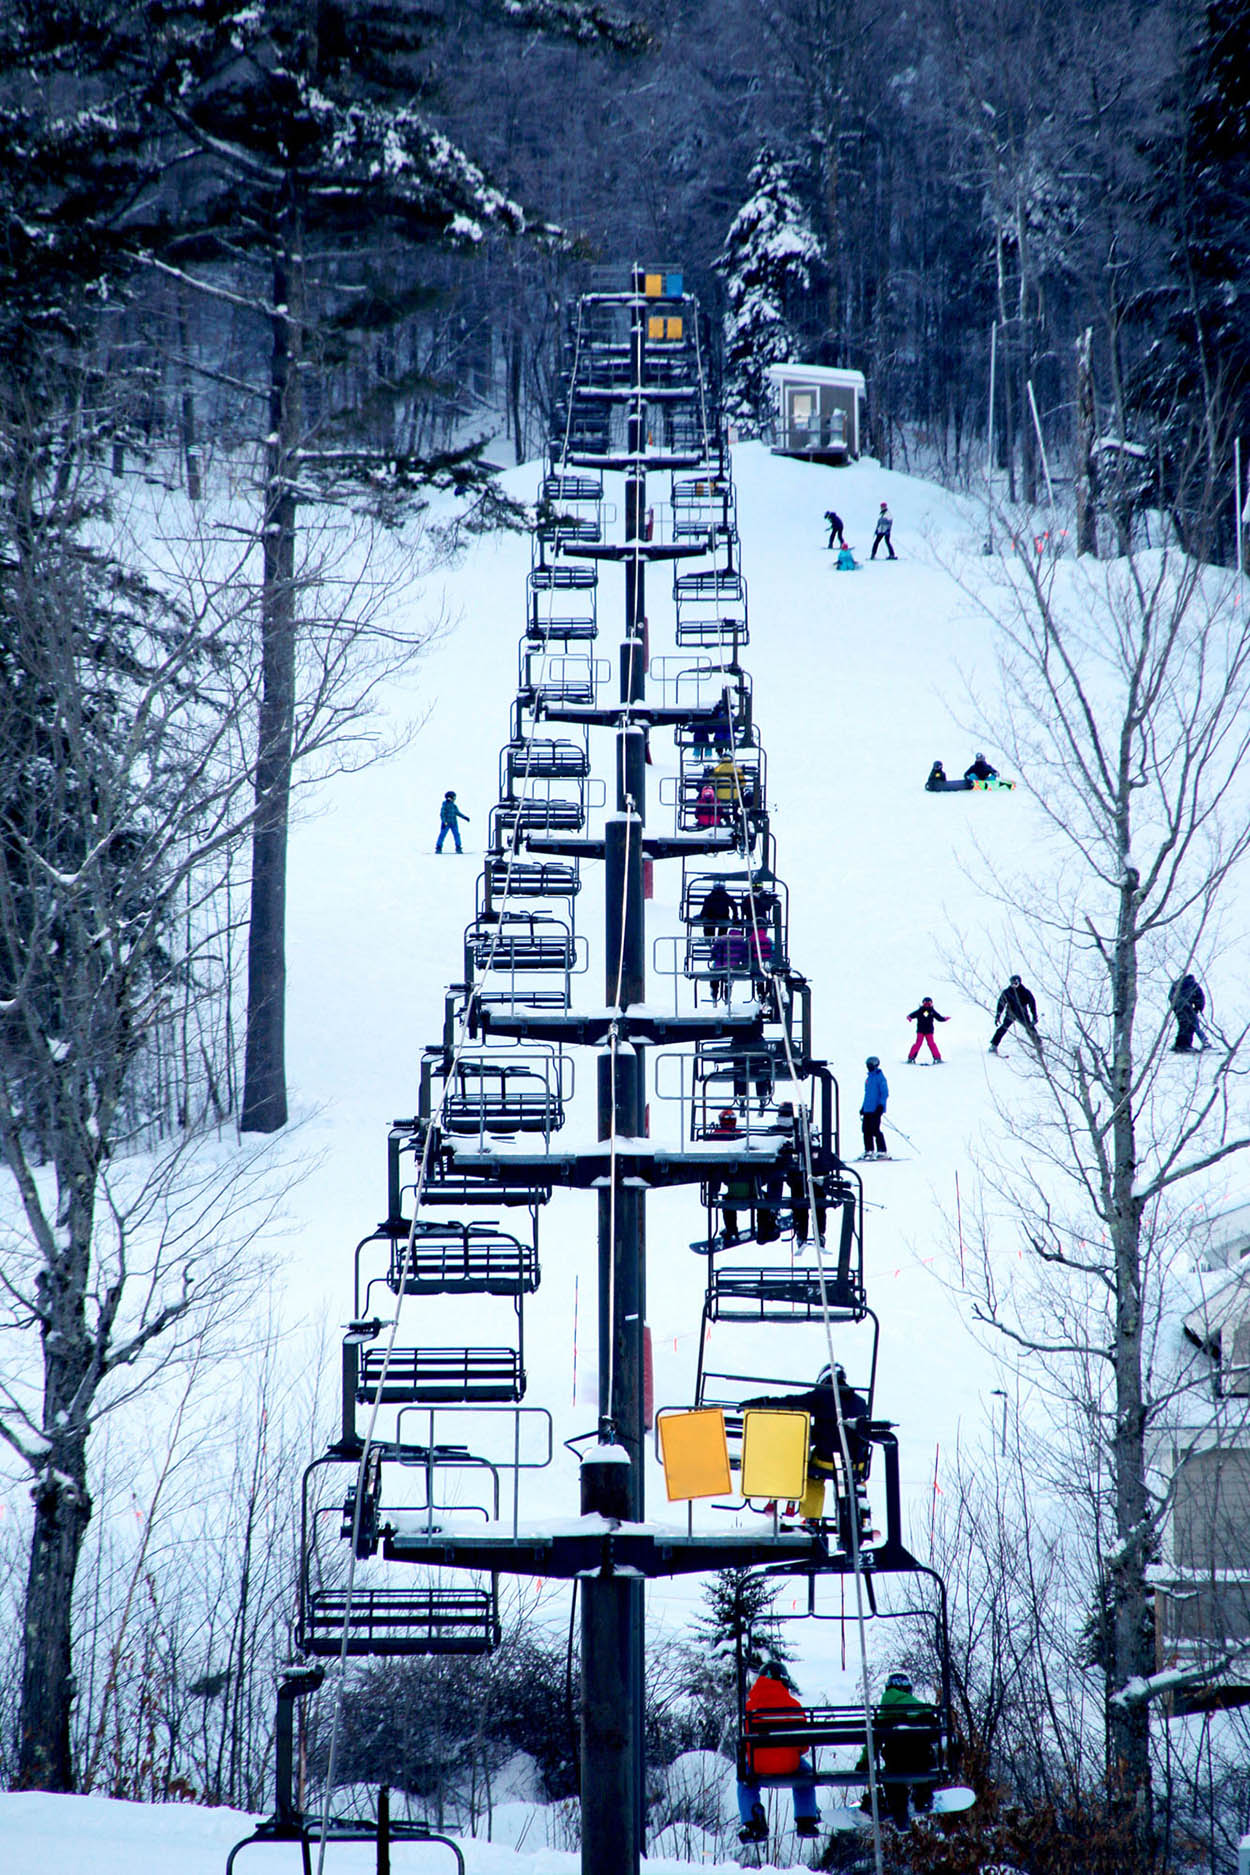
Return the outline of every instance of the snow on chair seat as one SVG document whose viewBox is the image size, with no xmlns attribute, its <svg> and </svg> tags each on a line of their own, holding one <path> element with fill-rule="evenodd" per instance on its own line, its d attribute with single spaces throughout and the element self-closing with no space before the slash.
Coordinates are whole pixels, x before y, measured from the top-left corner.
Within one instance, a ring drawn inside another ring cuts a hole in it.
<svg viewBox="0 0 1250 1875">
<path fill-rule="evenodd" d="M 714 1269 L 706 1295 L 706 1319 L 716 1322 L 817 1322 L 823 1320 L 827 1309 L 830 1320 L 862 1319 L 867 1304 L 862 1285 L 854 1276 L 827 1271 L 823 1284 L 818 1270 L 781 1267 Z"/>
<path fill-rule="evenodd" d="M 528 584 L 532 592 L 579 591 L 594 590 L 598 582 L 598 569 L 592 565 L 540 565 L 532 568 L 528 576 Z"/>
<path fill-rule="evenodd" d="M 388 1351 L 383 1345 L 362 1350 L 356 1396 L 359 1403 L 406 1404 L 456 1404 L 517 1403 L 525 1393 L 525 1377 L 519 1350 L 509 1347 L 392 1348 Z"/>
<path fill-rule="evenodd" d="M 576 965 L 576 940 L 567 925 L 542 913 L 507 913 L 497 919 L 476 921 L 467 928 L 465 937 L 466 955 L 475 969 L 505 972 L 552 971 L 570 972 Z"/>
<path fill-rule="evenodd" d="M 513 858 L 506 854 L 489 854 L 486 860 L 484 878 L 491 897 L 516 898 L 555 898 L 572 899 L 581 889 L 580 873 L 576 866 L 562 862 L 538 862 Z"/>
<path fill-rule="evenodd" d="M 349 1611 L 346 1591 L 318 1589 L 307 1594 L 300 1612 L 297 1643 L 304 1654 L 332 1657 L 343 1652 L 346 1625 L 346 1653 L 353 1656 L 395 1656 L 445 1653 L 478 1654 L 491 1652 L 500 1642 L 500 1622 L 495 1588 L 442 1588 L 356 1589 L 351 1596 Z"/>
<path fill-rule="evenodd" d="M 492 810 L 492 837 L 501 843 L 507 843 L 512 829 L 517 828 L 522 833 L 546 833 L 579 832 L 587 825 L 585 805 L 579 800 L 536 797 L 519 800 L 507 800 L 497 803 Z"/>
<path fill-rule="evenodd" d="M 565 739 L 531 737 L 510 743 L 506 750 L 506 779 L 509 789 L 518 781 L 529 779 L 582 779 L 590 774 L 590 754 L 584 745 Z"/>
<path fill-rule="evenodd" d="M 406 1237 L 391 1237 L 390 1266 L 385 1280 L 392 1293 L 398 1293 L 402 1282 L 404 1294 L 480 1294 L 515 1297 L 535 1291 L 541 1279 L 536 1248 L 490 1225 L 448 1223 L 419 1225 L 410 1248 Z"/>
<path fill-rule="evenodd" d="M 527 629 L 529 638 L 540 643 L 559 642 L 592 641 L 598 637 L 598 626 L 594 617 L 572 616 L 540 619 L 534 615 Z"/>
</svg>

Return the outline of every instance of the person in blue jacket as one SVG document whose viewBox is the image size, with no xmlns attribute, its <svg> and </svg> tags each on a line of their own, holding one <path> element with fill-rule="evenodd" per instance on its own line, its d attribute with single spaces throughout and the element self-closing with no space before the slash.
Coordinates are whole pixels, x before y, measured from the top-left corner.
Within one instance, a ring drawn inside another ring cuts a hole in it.
<svg viewBox="0 0 1250 1875">
<path fill-rule="evenodd" d="M 460 854 L 463 850 L 459 829 L 459 821 L 463 820 L 467 822 L 470 817 L 457 806 L 455 791 L 449 790 L 445 795 L 440 808 L 440 829 L 435 848 L 436 853 L 441 853 L 449 831 L 453 838 L 456 852 Z"/>
<path fill-rule="evenodd" d="M 884 1158 L 889 1156 L 882 1128 L 882 1123 L 888 1100 L 888 1085 L 877 1056 L 873 1055 L 866 1059 L 867 1072 L 863 1102 L 860 1108 L 865 1158 Z"/>
</svg>

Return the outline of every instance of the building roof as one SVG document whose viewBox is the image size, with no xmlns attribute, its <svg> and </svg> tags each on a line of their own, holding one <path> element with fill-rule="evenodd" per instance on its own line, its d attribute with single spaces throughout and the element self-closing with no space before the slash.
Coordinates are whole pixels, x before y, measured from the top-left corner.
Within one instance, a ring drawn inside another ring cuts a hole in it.
<svg viewBox="0 0 1250 1875">
<path fill-rule="evenodd" d="M 834 367 L 825 367 L 797 362 L 783 362 L 767 366 L 767 376 L 775 384 L 779 385 L 783 382 L 798 379 L 818 385 L 822 384 L 861 391 L 866 391 L 866 381 L 863 373 L 858 370 Z"/>
</svg>

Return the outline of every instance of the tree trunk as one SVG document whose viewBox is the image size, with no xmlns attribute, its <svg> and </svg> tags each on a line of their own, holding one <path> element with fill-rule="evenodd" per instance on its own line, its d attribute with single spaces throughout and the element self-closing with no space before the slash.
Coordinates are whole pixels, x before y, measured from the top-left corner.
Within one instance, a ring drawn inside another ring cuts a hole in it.
<svg viewBox="0 0 1250 1875">
<path fill-rule="evenodd" d="M 1076 555 L 1088 554 L 1098 558 L 1097 524 L 1093 488 L 1093 451 L 1095 436 L 1095 403 L 1092 367 L 1092 327 L 1087 327 L 1077 338 L 1076 417 L 1076 451 L 1074 467 L 1076 510 Z"/>
<path fill-rule="evenodd" d="M 31 1490 L 35 1511 L 23 1614 L 22 1678 L 18 1728 L 18 1787 L 66 1792 L 75 1789 L 69 1731 L 75 1690 L 72 1657 L 72 1616 L 76 1571 L 92 1508 L 86 1485 L 86 1416 L 83 1399 L 93 1396 L 91 1369 L 96 1356 L 84 1309 L 93 1226 L 94 1171 L 85 1161 L 73 1169 L 58 1157 L 58 1179 L 64 1197 L 58 1222 L 64 1234 L 64 1248 L 39 1278 L 44 1370 L 43 1426 L 49 1452 Z M 57 1145 L 74 1149 L 62 1130 Z"/>
<path fill-rule="evenodd" d="M 259 715 L 248 956 L 248 992 L 242 1130 L 267 1133 L 280 1129 L 287 1121 L 285 1062 L 285 913 L 287 852 L 295 704 L 295 559 L 302 338 L 300 297 L 303 266 L 298 205 L 291 201 L 283 214 L 274 266 L 269 435 L 266 446 L 261 609 L 262 690 Z"/>
<path fill-rule="evenodd" d="M 1141 1245 L 1141 1212 L 1135 1189 L 1137 1158 L 1133 1106 L 1134 1054 L 1133 1041 L 1137 996 L 1137 896 L 1140 878 L 1129 862 L 1128 806 L 1132 782 L 1127 770 L 1121 776 L 1123 874 L 1114 953 L 1114 1094 L 1116 1106 L 1112 1137 L 1110 1228 L 1115 1268 L 1115 1423 L 1112 1444 L 1116 1539 L 1109 1575 L 1111 1624 L 1110 1697 L 1108 1705 L 1108 1795 L 1113 1808 L 1121 1813 L 1139 1847 L 1142 1868 L 1149 1866 L 1152 1826 L 1149 1707 L 1144 1701 L 1124 1708 L 1114 1697 L 1132 1677 L 1148 1677 L 1154 1669 L 1152 1605 L 1146 1576 L 1153 1530 L 1146 1484 Z"/>
</svg>

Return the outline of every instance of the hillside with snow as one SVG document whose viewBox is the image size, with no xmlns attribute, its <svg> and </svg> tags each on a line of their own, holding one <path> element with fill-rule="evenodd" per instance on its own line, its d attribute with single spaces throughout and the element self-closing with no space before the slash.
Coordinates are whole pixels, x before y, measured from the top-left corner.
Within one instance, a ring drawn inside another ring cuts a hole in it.
<svg viewBox="0 0 1250 1875">
<path fill-rule="evenodd" d="M 778 459 L 753 443 L 734 450 L 756 721 L 766 752 L 778 871 L 789 887 L 791 960 L 813 984 L 816 1047 L 839 1079 L 843 1153 L 855 1156 L 865 1057 L 878 1054 L 889 1080 L 888 1163 L 863 1165 L 868 1300 L 880 1325 L 876 1411 L 898 1423 L 907 1541 L 925 1558 L 931 1518 L 957 1457 L 988 1448 L 1027 1398 L 1009 1348 L 990 1344 L 959 1291 L 962 1236 L 1004 1125 L 1031 1098 L 1017 1058 L 987 1055 L 996 991 L 1040 954 L 1028 896 L 1004 907 L 992 877 L 1042 876 L 1056 861 L 1056 835 L 1028 791 L 930 796 L 922 786 L 934 757 L 959 774 L 979 749 L 1000 761 L 992 725 L 1002 717 L 993 626 L 983 604 L 995 564 L 983 559 L 984 514 L 932 484 L 864 461 L 838 472 Z M 386 1127 L 415 1109 L 420 1049 L 442 1033 L 444 985 L 460 977 L 463 941 L 514 690 L 530 553 L 527 537 L 495 536 L 411 596 L 411 620 L 448 618 L 393 710 L 396 723 L 423 718 L 419 733 L 394 761 L 328 783 L 303 807 L 293 835 L 289 894 L 288 1067 L 297 1122 L 284 1149 L 299 1169 L 275 1246 L 284 1319 L 324 1326 L 331 1355 L 352 1307 L 352 1250 L 384 1214 Z M 594 1429 L 594 1197 L 558 1193 L 541 1218 L 542 1285 L 525 1309 L 526 1403 L 550 1408 L 557 1432 L 553 1466 L 524 1479 L 519 1516 L 535 1526 L 577 1515 L 576 1463 L 560 1441 Z M 151 1811 L 96 1799 L 0 1796 L 5 1866 L 62 1875 L 89 1861 L 95 1875 L 218 1870 L 244 1819 L 184 1808 Z M 695 1194 L 655 1193 L 648 1206 L 648 1307 L 659 1405 L 692 1401 L 705 1265 L 688 1247 L 705 1228 Z M 820 1328 L 716 1328 L 711 1362 L 806 1386 L 827 1357 Z M 794 1625 L 795 1678 L 809 1701 L 858 1699 L 858 1643 L 834 1621 Z M 493 1843 L 468 1847 L 470 1875 L 549 1874 L 573 1866 L 569 1854 Z M 575 1005 L 602 1005 L 601 898 L 589 885 L 577 903 L 578 929 L 591 939 L 590 974 L 575 980 Z M 436 1301 L 404 1340 L 470 1341 L 473 1304 Z M 928 994 L 937 1002 L 942 1064 L 906 1065 L 910 1011 Z M 647 1619 L 676 1634 L 698 1603 L 697 1581 L 652 1586 Z M 651 658 L 674 660 L 668 575 L 657 568 L 648 583 Z M 676 934 L 680 865 L 657 863 L 649 937 Z M 434 853 L 440 800 L 450 787 L 470 817 L 464 855 Z M 648 826 L 672 826 L 660 789 L 677 768 L 668 734 L 653 735 Z M 821 517 L 832 502 L 844 517 L 861 569 L 837 573 Z M 1223 961 L 1225 1026 L 1234 1027 L 1245 931 L 1229 929 Z M 600 583 L 600 652 L 614 656 L 621 576 L 606 570 Z M 594 1136 L 594 1068 L 582 1051 L 571 1138 Z M 852 1382 L 867 1377 L 872 1323 L 835 1333 Z M 892 508 L 898 562 L 868 562 L 872 520 L 884 499 Z M 1205 1202 L 1217 1212 L 1245 1193 L 1234 1164 L 1209 1175 Z M 665 1506 L 662 1472 L 652 1460 L 646 1485 L 650 1518 L 684 1523 L 684 1506 Z M 649 961 L 648 1003 L 674 1007 L 674 984 L 654 967 L 672 952 L 661 940 Z M 651 1089 L 653 1134 L 676 1140 L 681 1113 Z M 698 1510 L 698 1528 L 755 1528 L 749 1514 Z M 539 472 L 532 464 L 503 478 L 511 493 L 530 500 Z M 1007 1278 L 1019 1244 L 1006 1224 L 993 1239 Z M 594 731 L 595 773 L 610 779 L 610 739 Z M 873 1673 L 885 1670 L 889 1650 L 873 1638 Z"/>
</svg>

